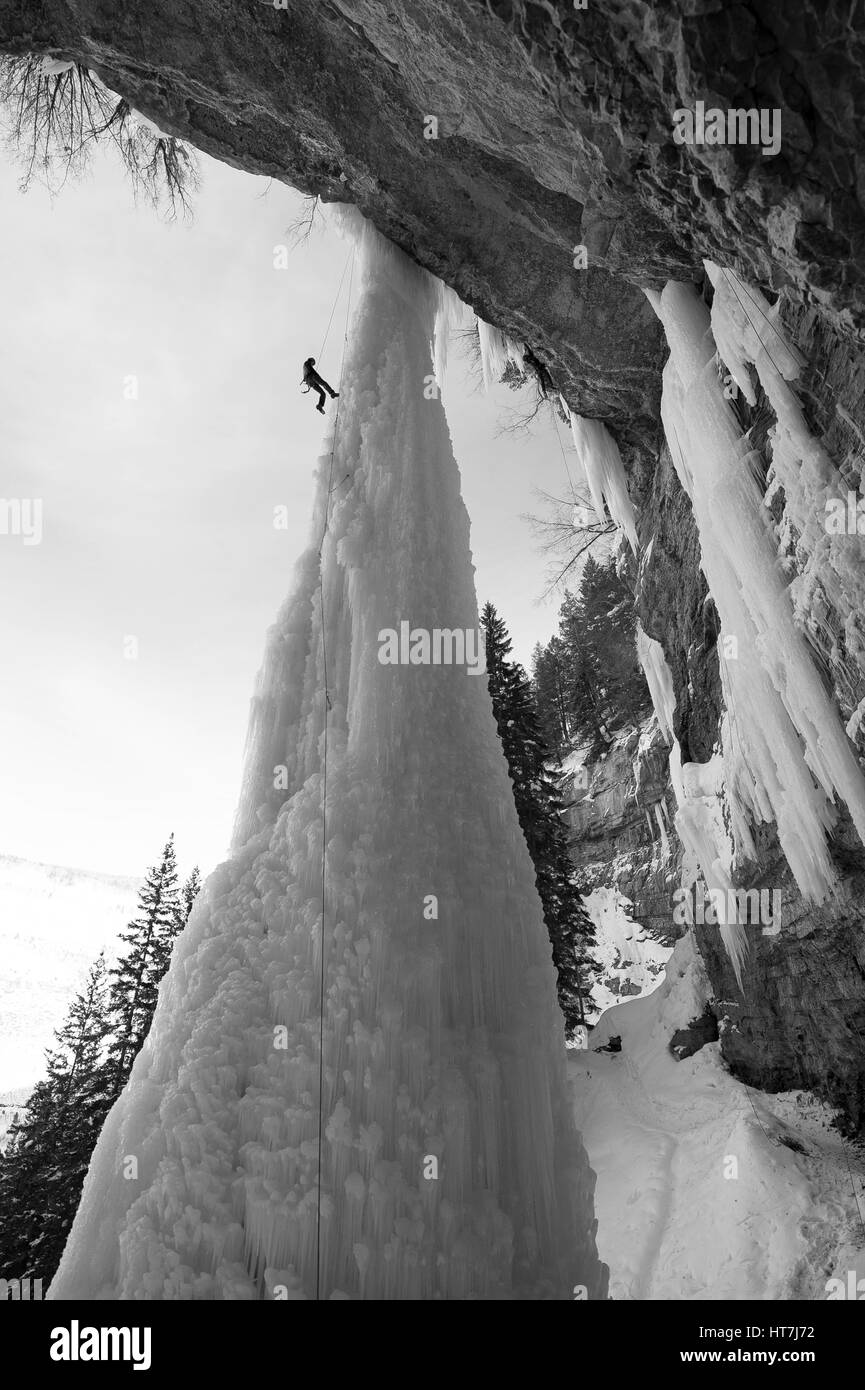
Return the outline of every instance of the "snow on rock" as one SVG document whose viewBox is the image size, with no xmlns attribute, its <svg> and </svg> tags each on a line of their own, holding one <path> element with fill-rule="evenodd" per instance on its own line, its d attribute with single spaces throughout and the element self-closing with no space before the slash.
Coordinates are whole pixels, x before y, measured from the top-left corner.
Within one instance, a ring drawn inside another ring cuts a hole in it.
<svg viewBox="0 0 865 1390">
<path fill-rule="evenodd" d="M 378 660 L 378 633 L 406 619 L 419 628 L 478 628 L 467 523 L 443 405 L 424 394 L 437 298 L 435 283 L 365 227 L 354 280 L 362 284 L 343 372 L 335 438 L 318 464 L 311 544 L 297 566 L 294 589 L 269 636 L 251 720 L 247 767 L 232 858 L 210 876 L 174 953 L 147 1042 L 97 1144 L 78 1213 L 50 1297 L 117 1299 L 361 1299 L 572 1298 L 577 1283 L 602 1299 L 606 1283 L 592 1237 L 592 1175 L 573 1123 L 549 940 L 485 683 L 460 666 L 385 665 Z M 138 1180 L 125 1177 L 123 1159 L 137 1157 Z"/>
<path fill-rule="evenodd" d="M 733 887 L 732 869 L 737 843 L 728 833 L 724 810 L 727 801 L 724 763 L 717 754 L 705 764 L 682 763 L 680 745 L 673 732 L 673 717 L 676 705 L 672 676 L 661 645 L 647 636 L 638 622 L 637 627 L 637 653 L 646 677 L 659 725 L 672 743 L 669 763 L 671 781 L 676 799 L 675 828 L 684 850 L 681 868 L 681 888 L 689 889 L 702 878 L 708 888 L 726 892 Z M 719 929 L 740 983 L 747 953 L 747 934 L 742 923 L 724 920 Z M 750 847 L 750 833 L 736 796 L 731 799 L 733 823 L 739 833 L 739 845 Z M 669 843 L 659 814 L 665 857 L 669 855 Z"/>
<path fill-rule="evenodd" d="M 816 668 L 807 641 L 796 622 L 786 583 L 776 558 L 774 541 L 757 474 L 757 465 L 719 383 L 708 312 L 692 286 L 670 282 L 663 291 L 658 306 L 671 352 L 664 373 L 662 416 L 671 453 L 681 481 L 690 495 L 700 535 L 701 562 L 721 619 L 720 662 L 732 735 L 725 744 L 727 797 L 737 802 L 733 820 L 741 830 L 747 814 L 754 823 L 775 819 L 781 844 L 803 896 L 819 903 L 835 888 L 836 878 L 826 846 L 826 832 L 834 822 L 833 795 L 845 800 L 860 838 L 865 842 L 865 782 L 838 714 Z M 727 653 L 726 636 L 734 638 Z"/>
<path fill-rule="evenodd" d="M 665 964 L 672 950 L 662 945 L 631 917 L 631 902 L 613 888 L 600 887 L 584 896 L 584 904 L 596 929 L 596 942 L 592 952 L 603 966 L 596 982 L 592 987 L 590 1017 L 594 1018 L 623 997 L 642 995 L 657 988 Z"/>
<path fill-rule="evenodd" d="M 570 1052 L 569 1070 L 576 1084 L 576 1117 L 597 1174 L 598 1249 L 611 1270 L 610 1296 L 617 1300 L 819 1300 L 827 1298 L 827 1279 L 865 1268 L 865 1252 L 847 1165 L 849 1159 L 860 1187 L 864 1163 L 831 1126 L 832 1112 L 804 1092 L 769 1095 L 753 1092 L 725 1071 L 717 1041 L 679 1062 L 669 1051 L 670 1038 L 704 1013 L 710 991 L 690 934 L 677 943 L 660 987 L 649 995 L 610 1007 L 590 1036 L 590 1050 L 620 1037 L 621 1052 Z"/>
<path fill-rule="evenodd" d="M 570 410 L 562 397 L 563 408 L 568 410 L 576 453 L 584 473 L 598 520 L 601 524 L 606 520 L 605 503 L 612 520 L 626 536 L 633 552 L 637 552 L 637 540 L 635 514 L 628 490 L 627 478 L 618 446 L 602 421 L 583 417 Z"/>
</svg>

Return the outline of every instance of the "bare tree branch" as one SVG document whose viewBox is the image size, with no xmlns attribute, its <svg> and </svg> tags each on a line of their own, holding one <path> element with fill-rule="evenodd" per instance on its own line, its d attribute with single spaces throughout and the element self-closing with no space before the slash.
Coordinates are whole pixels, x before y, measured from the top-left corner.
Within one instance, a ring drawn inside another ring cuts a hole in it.
<svg viewBox="0 0 865 1390">
<path fill-rule="evenodd" d="M 549 569 L 549 581 L 541 598 L 545 599 L 561 587 L 582 558 L 594 547 L 608 551 L 616 534 L 616 526 L 608 517 L 599 522 L 587 492 L 574 488 L 574 496 L 562 499 L 537 488 L 536 495 L 547 507 L 547 515 L 524 514 L 522 519 L 527 521 L 540 539 L 540 549 L 556 557 Z"/>
<path fill-rule="evenodd" d="M 99 143 L 110 143 L 119 155 L 130 178 L 135 196 L 142 194 L 154 207 L 163 209 L 170 219 L 180 210 L 185 217 L 191 214 L 191 197 L 200 184 L 194 152 L 184 142 L 164 134 L 101 83 L 82 63 L 71 63 L 63 67 L 35 55 L 13 56 L 0 56 L 0 122 L 22 170 L 20 188 L 25 192 L 37 179 L 53 194 L 58 193 L 70 176 L 79 176 L 87 167 L 93 148 Z"/>
<path fill-rule="evenodd" d="M 320 208 L 320 199 L 317 195 L 304 197 L 301 210 L 297 217 L 293 220 L 285 230 L 285 235 L 290 246 L 294 249 L 306 244 L 311 237 Z"/>
</svg>

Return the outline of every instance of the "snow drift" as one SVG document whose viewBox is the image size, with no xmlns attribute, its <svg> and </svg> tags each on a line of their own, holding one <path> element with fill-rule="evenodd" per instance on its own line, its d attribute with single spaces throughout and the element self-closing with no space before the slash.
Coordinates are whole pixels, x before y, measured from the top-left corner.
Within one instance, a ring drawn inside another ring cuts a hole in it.
<svg viewBox="0 0 865 1390">
<path fill-rule="evenodd" d="M 406 619 L 419 629 L 477 627 L 468 525 L 442 404 L 430 390 L 430 339 L 441 296 L 436 283 L 365 228 L 354 279 L 362 282 L 342 378 L 336 437 L 319 460 L 311 541 L 297 568 L 294 591 L 271 630 L 256 698 L 233 856 L 207 882 L 163 984 L 150 1037 L 97 1145 L 77 1218 L 49 1297 L 105 1299 L 361 1298 L 365 1299 L 572 1298 L 575 1285 L 604 1298 L 607 1272 L 595 1255 L 591 1198 L 594 1180 L 571 1117 L 550 947 L 485 683 L 458 666 L 380 665 L 377 633 Z"/>
</svg>

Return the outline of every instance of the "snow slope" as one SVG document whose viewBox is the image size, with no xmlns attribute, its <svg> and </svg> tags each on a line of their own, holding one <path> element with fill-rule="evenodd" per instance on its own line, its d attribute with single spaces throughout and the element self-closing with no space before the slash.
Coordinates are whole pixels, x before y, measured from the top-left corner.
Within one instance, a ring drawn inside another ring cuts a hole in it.
<svg viewBox="0 0 865 1390">
<path fill-rule="evenodd" d="M 408 621 L 414 630 L 478 631 L 466 514 L 443 406 L 433 390 L 430 344 L 442 287 L 365 228 L 354 277 L 361 290 L 340 385 L 338 429 L 319 462 L 312 536 L 269 640 L 256 696 L 233 857 L 207 880 L 163 982 L 151 1032 L 100 1137 L 51 1297 L 102 1299 L 572 1299 L 575 1284 L 603 1298 L 606 1272 L 597 1260 L 591 1229 L 592 1176 L 573 1124 L 549 941 L 485 681 L 458 664 L 383 664 L 378 634 Z M 124 1155 L 138 1157 L 138 1180 L 126 1180 Z"/>
<path fill-rule="evenodd" d="M 11 1091 L 29 1087 L 43 1074 L 43 1053 L 89 967 L 104 946 L 110 954 L 117 935 L 134 913 L 139 885 L 137 879 L 111 876 L 0 855 L 0 1099 Z"/>
<path fill-rule="evenodd" d="M 708 987 L 689 935 L 677 944 L 661 987 L 650 995 L 609 1008 L 590 1037 L 592 1049 L 619 1035 L 621 1053 L 571 1052 L 569 1065 L 576 1096 L 575 1115 L 597 1175 L 598 1250 L 611 1269 L 610 1297 L 625 1300 L 825 1300 L 827 1280 L 856 1269 L 865 1276 L 865 1248 L 847 1161 L 865 1209 L 865 1157 L 828 1128 L 832 1113 L 804 1092 L 773 1095 L 755 1092 L 728 1075 L 715 1042 L 679 1062 L 667 1050 L 671 1034 L 702 1013 Z"/>
</svg>

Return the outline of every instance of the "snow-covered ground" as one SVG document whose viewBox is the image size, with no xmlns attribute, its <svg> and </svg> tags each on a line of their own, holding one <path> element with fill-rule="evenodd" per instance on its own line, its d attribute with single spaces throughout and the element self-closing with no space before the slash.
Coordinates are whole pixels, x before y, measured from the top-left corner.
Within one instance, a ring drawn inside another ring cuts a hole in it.
<svg viewBox="0 0 865 1390">
<path fill-rule="evenodd" d="M 590 1037 L 592 1050 L 619 1035 L 621 1053 L 570 1052 L 577 1122 L 597 1176 L 598 1251 L 611 1268 L 610 1297 L 622 1300 L 826 1300 L 828 1278 L 865 1277 L 865 1242 L 852 1185 L 865 1212 L 865 1157 L 830 1128 L 832 1112 L 804 1092 L 764 1095 L 733 1079 L 724 1067 L 717 1042 L 705 1046 L 693 1056 L 677 1062 L 667 1048 L 672 1033 L 703 1013 L 708 987 L 689 935 L 676 945 L 662 985 L 651 994 L 609 1008 Z"/>
<path fill-rule="evenodd" d="M 92 961 L 103 947 L 112 955 L 118 931 L 124 927 L 135 911 L 139 880 L 26 861 L 12 856 L 0 856 L 0 1083 L 0 1099 L 31 1086 L 44 1073 L 43 1054 Z"/>
</svg>

